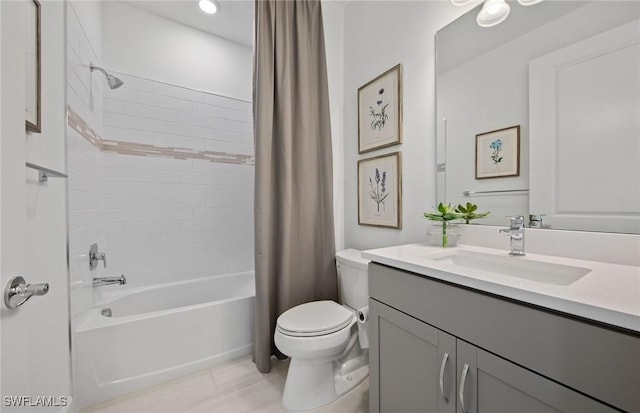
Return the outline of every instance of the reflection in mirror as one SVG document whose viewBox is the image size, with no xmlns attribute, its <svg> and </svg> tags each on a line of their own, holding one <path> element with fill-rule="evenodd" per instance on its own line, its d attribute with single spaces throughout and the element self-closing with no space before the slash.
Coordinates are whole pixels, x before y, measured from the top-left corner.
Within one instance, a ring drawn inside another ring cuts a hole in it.
<svg viewBox="0 0 640 413">
<path fill-rule="evenodd" d="M 438 202 L 473 203 L 493 213 L 480 223 L 494 225 L 506 225 L 508 215 L 544 215 L 542 225 L 550 228 L 628 233 L 640 233 L 640 2 L 619 1 L 546 1 L 531 7 L 512 7 L 508 20 L 493 28 L 480 28 L 475 21 L 479 8 L 472 10 L 438 32 L 436 37 L 437 53 L 436 107 L 437 124 Z M 476 179 L 476 136 L 518 125 L 520 129 L 520 175 L 481 179 Z M 540 221 L 533 221 L 534 226 L 540 228 Z"/>
</svg>

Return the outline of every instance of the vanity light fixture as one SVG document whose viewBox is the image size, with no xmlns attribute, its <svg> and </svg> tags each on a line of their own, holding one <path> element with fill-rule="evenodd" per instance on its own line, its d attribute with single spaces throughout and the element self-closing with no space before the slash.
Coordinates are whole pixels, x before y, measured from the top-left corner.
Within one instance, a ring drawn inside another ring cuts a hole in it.
<svg viewBox="0 0 640 413">
<path fill-rule="evenodd" d="M 497 25 L 505 20 L 508 16 L 510 12 L 510 7 L 505 0 L 485 0 L 483 6 L 476 19 L 479 26 L 484 27 L 491 27 Z"/>
<path fill-rule="evenodd" d="M 477 0 L 451 0 L 451 3 L 456 6 L 463 6 L 471 3 Z"/>
<path fill-rule="evenodd" d="M 220 7 L 219 3 L 215 0 L 200 0 L 199 2 L 199 6 L 202 11 L 208 14 L 215 14 L 220 8 Z"/>
<path fill-rule="evenodd" d="M 484 0 L 483 6 L 476 19 L 479 26 L 484 27 L 490 27 L 498 25 L 506 19 L 510 12 L 510 7 L 505 0 Z M 530 6 L 539 3 L 544 0 L 518 0 L 519 5 Z M 458 6 L 464 6 L 476 0 L 450 0 L 453 5 Z"/>
<path fill-rule="evenodd" d="M 523 6 L 529 6 L 534 5 L 541 2 L 543 0 L 518 0 L 518 3 Z"/>
</svg>

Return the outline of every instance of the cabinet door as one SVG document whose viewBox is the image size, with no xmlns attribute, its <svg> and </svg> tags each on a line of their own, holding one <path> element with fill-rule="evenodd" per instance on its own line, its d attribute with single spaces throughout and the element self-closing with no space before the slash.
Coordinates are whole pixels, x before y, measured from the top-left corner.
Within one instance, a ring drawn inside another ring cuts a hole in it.
<svg viewBox="0 0 640 413">
<path fill-rule="evenodd" d="M 388 413 L 446 412 L 455 413 L 455 371 L 456 356 L 455 338 L 431 326 L 377 301 L 370 299 L 370 372 L 370 411 Z"/>
<path fill-rule="evenodd" d="M 458 413 L 504 413 L 519 412 L 523 413 L 570 412 L 615 412 L 611 408 L 546 378 L 458 339 L 457 344 Z"/>
</svg>

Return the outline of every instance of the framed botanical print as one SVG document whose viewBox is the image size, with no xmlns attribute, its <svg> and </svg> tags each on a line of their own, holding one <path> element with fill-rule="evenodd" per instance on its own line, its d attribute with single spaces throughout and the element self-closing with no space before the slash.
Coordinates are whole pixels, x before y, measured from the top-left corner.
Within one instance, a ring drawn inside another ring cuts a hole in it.
<svg viewBox="0 0 640 413">
<path fill-rule="evenodd" d="M 476 179 L 481 179 L 502 177 L 519 176 L 520 168 L 520 126 L 518 125 L 476 135 Z"/>
<path fill-rule="evenodd" d="M 399 151 L 390 154 L 364 159 L 358 161 L 358 225 L 365 225 L 401 229 L 401 155 Z"/>
<path fill-rule="evenodd" d="M 358 89 L 358 148 L 359 154 L 402 143 L 402 76 L 401 65 L 399 64 L 385 72 Z"/>
</svg>

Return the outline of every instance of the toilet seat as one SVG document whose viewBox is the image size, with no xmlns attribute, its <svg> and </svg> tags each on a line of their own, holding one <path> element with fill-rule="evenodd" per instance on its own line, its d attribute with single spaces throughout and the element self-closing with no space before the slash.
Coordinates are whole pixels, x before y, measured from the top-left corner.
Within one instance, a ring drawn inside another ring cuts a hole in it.
<svg viewBox="0 0 640 413">
<path fill-rule="evenodd" d="M 276 329 L 282 334 L 294 337 L 313 337 L 331 334 L 341 330 L 351 325 L 355 315 L 350 311 L 344 307 L 330 300 L 318 301 L 301 304 L 286 311 L 278 317 Z"/>
</svg>

